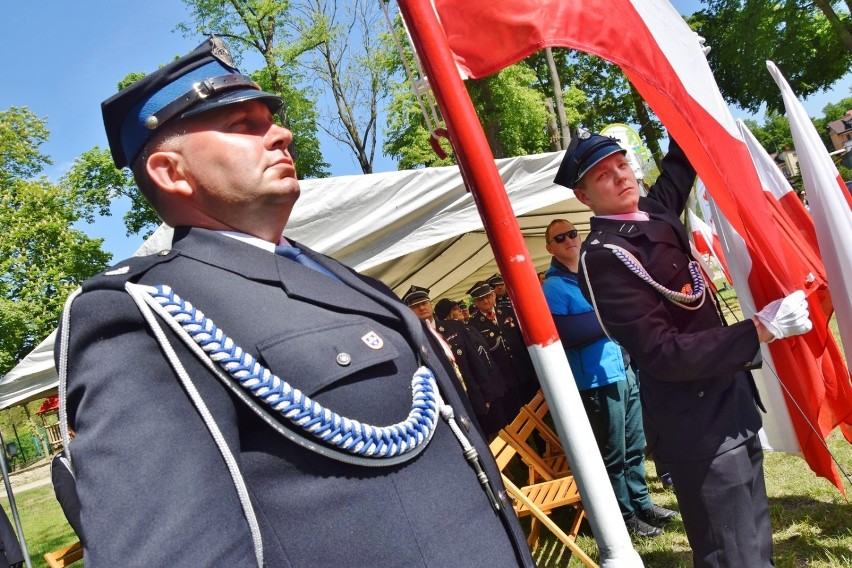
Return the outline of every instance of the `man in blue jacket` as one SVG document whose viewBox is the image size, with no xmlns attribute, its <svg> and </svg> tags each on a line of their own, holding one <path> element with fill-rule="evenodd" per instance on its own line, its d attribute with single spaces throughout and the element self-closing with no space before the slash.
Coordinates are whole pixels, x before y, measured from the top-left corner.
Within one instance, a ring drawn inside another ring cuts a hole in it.
<svg viewBox="0 0 852 568">
<path fill-rule="evenodd" d="M 545 233 L 547 251 L 554 256 L 543 283 L 543 290 L 556 325 L 621 511 L 630 533 L 641 536 L 658 536 L 661 526 L 676 516 L 675 512 L 653 504 L 650 499 L 645 476 L 645 444 L 638 384 L 634 373 L 625 362 L 626 353 L 604 333 L 592 307 L 582 295 L 577 278 L 581 240 L 575 227 L 565 219 L 556 219 L 550 223 Z"/>
</svg>

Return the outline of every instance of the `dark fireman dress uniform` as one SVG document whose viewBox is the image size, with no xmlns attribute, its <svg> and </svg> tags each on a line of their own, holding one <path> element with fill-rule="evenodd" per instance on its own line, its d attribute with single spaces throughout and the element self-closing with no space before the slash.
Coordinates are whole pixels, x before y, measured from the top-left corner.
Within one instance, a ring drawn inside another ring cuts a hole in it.
<svg viewBox="0 0 852 568">
<path fill-rule="evenodd" d="M 82 508 L 86 566 L 245 566 L 296 567 L 331 566 L 530 566 L 534 563 L 485 441 L 475 428 L 464 428 L 469 409 L 438 342 L 387 287 L 305 247 L 302 252 L 326 274 L 259 247 L 210 230 L 176 226 L 172 248 L 152 256 L 130 259 L 85 282 L 67 303 L 59 333 L 57 356 L 64 416 L 78 434 L 68 446 Z M 259 87 L 225 63 L 211 75 L 195 62 L 183 57 L 142 80 L 172 87 L 188 73 L 199 83 L 171 89 L 175 96 L 203 91 L 214 101 L 222 88 L 233 101 Z M 428 423 L 433 403 L 437 410 L 431 435 L 377 434 L 415 414 Z M 479 453 L 488 482 L 481 484 L 472 465 L 464 458 L 462 437 Z M 217 45 L 204 45 L 190 55 L 212 66 Z M 150 116 L 149 126 L 174 114 L 172 104 Z M 495 491 L 496 508 L 484 487 Z M 125 100 L 127 109 L 141 106 Z"/>
<path fill-rule="evenodd" d="M 509 422 L 516 416 L 521 406 L 529 402 L 539 388 L 539 384 L 513 309 L 495 307 L 490 314 L 485 314 L 478 310 L 472 313 L 468 325 L 480 331 L 487 342 L 491 358 L 497 365 L 506 382 L 507 392 L 503 399 L 503 406 L 506 418 Z M 477 282 L 468 293 L 475 299 L 492 292 L 491 288 L 486 282 Z"/>
<path fill-rule="evenodd" d="M 468 395 L 476 417 L 483 431 L 489 435 L 496 434 L 508 421 L 501 402 L 507 391 L 505 381 L 498 367 L 489 355 L 488 343 L 479 331 L 455 320 L 436 320 L 436 329 L 445 339 L 450 346 L 466 386 Z"/>
<path fill-rule="evenodd" d="M 660 470 L 671 473 L 696 566 L 757 567 L 771 566 L 771 533 L 762 467 L 762 451 L 756 434 L 762 425 L 756 404 L 762 406 L 749 369 L 761 361 L 756 327 L 749 319 L 727 327 L 709 291 L 693 301 L 683 297 L 697 294 L 703 282 L 690 270 L 691 256 L 685 228 L 678 217 L 684 209 L 696 173 L 674 141 L 663 163 L 662 174 L 646 198 L 640 198 L 639 209 L 650 214 L 648 222 L 591 217 L 591 230 L 582 247 L 579 280 L 584 294 L 596 309 L 608 334 L 627 350 L 638 367 L 646 438 Z M 684 295 L 674 302 L 637 275 L 639 265 L 665 289 Z M 634 258 L 616 256 L 614 245 Z"/>
</svg>

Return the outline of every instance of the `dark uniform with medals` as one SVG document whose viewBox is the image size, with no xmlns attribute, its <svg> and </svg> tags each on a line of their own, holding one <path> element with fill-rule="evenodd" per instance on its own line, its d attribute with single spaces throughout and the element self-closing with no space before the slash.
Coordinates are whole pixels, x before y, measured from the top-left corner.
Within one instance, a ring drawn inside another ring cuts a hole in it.
<svg viewBox="0 0 852 568">
<path fill-rule="evenodd" d="M 475 428 L 464 428 L 467 405 L 438 342 L 385 286 L 303 246 L 301 260 L 282 257 L 267 248 L 208 229 L 178 226 L 171 248 L 152 256 L 129 259 L 86 282 L 68 301 L 56 343 L 63 416 L 78 434 L 68 446 L 81 504 L 87 566 L 533 566 L 527 545 L 485 441 Z M 180 119 L 188 104 L 200 112 L 206 104 L 234 104 L 247 99 L 276 100 L 215 55 L 216 43 L 204 44 L 191 54 L 165 66 L 103 104 L 105 120 L 116 165 L 122 168 L 141 150 L 157 122 Z M 488 480 L 482 484 L 464 454 L 462 440 L 447 424 L 451 419 L 479 455 Z M 131 153 L 126 150 L 136 137 L 142 140 Z"/>
<path fill-rule="evenodd" d="M 530 401 L 539 388 L 538 381 L 514 312 L 511 308 L 494 307 L 490 312 L 484 313 L 478 309 L 471 316 L 469 325 L 481 332 L 488 344 L 489 352 L 505 379 L 508 391 L 504 397 L 504 410 L 509 421 L 515 418 L 521 406 Z M 479 281 L 468 292 L 473 299 L 481 298 L 494 292 L 486 282 Z"/>
<path fill-rule="evenodd" d="M 762 423 L 756 404 L 762 406 L 749 369 L 760 363 L 759 341 L 754 323 L 748 319 L 727 327 L 691 256 L 686 230 L 679 220 L 696 174 L 680 148 L 672 141 L 659 178 L 647 196 L 639 199 L 639 210 L 648 214 L 649 220 L 591 217 L 591 231 L 582 246 L 579 281 L 583 293 L 598 312 L 609 336 L 623 346 L 637 365 L 647 443 L 661 470 L 671 473 L 696 566 L 767 566 L 771 564 L 771 533 L 762 467 L 762 453 L 757 435 Z M 580 147 L 568 152 L 555 182 L 574 188 L 581 164 L 569 164 L 568 154 L 588 161 L 608 143 L 614 145 L 612 152 L 621 151 L 615 142 L 595 134 L 580 141 Z M 582 148 L 596 143 L 599 148 Z"/>
<path fill-rule="evenodd" d="M 489 435 L 495 434 L 509 422 L 503 410 L 502 400 L 507 390 L 505 381 L 499 369 L 489 355 L 488 344 L 480 332 L 458 320 L 447 319 L 442 309 L 442 302 L 446 301 L 454 305 L 452 301 L 445 299 L 438 302 L 435 311 L 436 315 L 435 328 L 444 338 L 450 346 L 461 374 L 467 386 L 467 392 L 477 419 L 484 432 Z"/>
</svg>

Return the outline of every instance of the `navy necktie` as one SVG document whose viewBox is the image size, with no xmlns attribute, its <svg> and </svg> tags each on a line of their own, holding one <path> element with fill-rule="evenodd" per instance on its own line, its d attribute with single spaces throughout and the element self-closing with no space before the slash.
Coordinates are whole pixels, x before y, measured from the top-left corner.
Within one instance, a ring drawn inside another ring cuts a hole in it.
<svg viewBox="0 0 852 568">
<path fill-rule="evenodd" d="M 306 267 L 321 273 L 339 282 L 340 280 L 337 276 L 321 265 L 303 253 L 298 247 L 292 246 L 282 246 L 280 245 L 275 247 L 275 254 L 288 258 Z"/>
</svg>

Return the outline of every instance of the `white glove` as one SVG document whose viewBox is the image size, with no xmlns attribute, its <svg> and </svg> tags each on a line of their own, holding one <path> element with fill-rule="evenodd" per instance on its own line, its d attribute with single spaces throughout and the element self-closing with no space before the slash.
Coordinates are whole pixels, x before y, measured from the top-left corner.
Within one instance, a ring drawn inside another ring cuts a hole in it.
<svg viewBox="0 0 852 568">
<path fill-rule="evenodd" d="M 707 56 L 711 50 L 711 46 L 707 46 L 705 38 L 697 34 L 697 32 L 692 32 L 696 35 L 698 42 L 700 48 L 701 48 L 704 55 Z"/>
<path fill-rule="evenodd" d="M 761 323 L 771 332 L 776 339 L 789 337 L 806 333 L 812 329 L 812 323 L 809 318 L 808 304 L 803 291 L 798 290 L 784 298 L 773 301 L 756 314 Z"/>
</svg>

